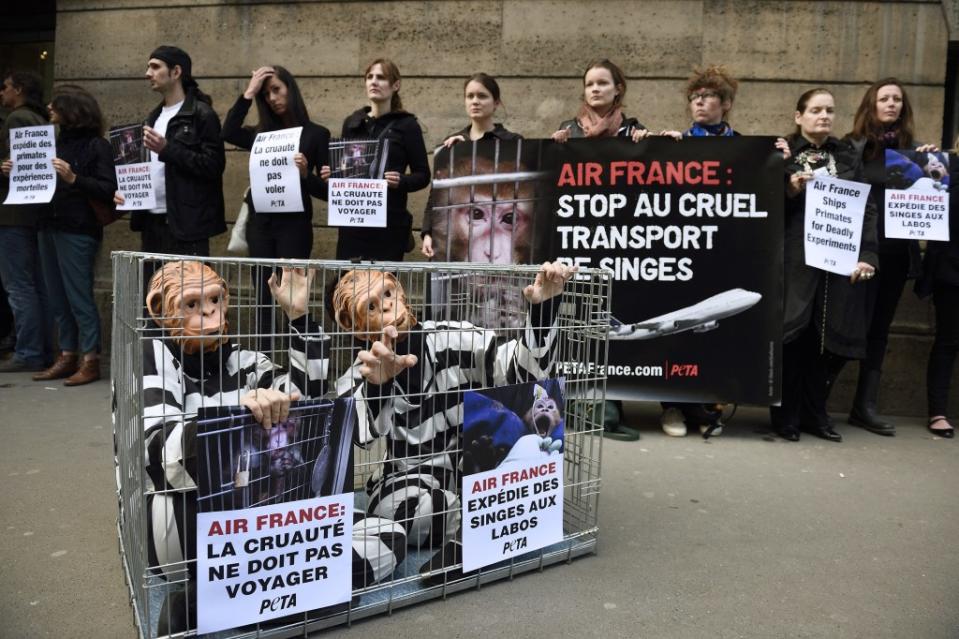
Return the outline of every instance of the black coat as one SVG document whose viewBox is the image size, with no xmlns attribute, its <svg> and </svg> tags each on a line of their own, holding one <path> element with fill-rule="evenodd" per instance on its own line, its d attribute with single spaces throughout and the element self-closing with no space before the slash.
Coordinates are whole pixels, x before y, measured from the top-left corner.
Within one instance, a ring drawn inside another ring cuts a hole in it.
<svg viewBox="0 0 959 639">
<path fill-rule="evenodd" d="M 834 274 L 805 265 L 804 239 L 805 190 L 795 197 L 786 197 L 784 209 L 784 343 L 790 343 L 812 324 L 816 327 L 821 348 L 845 358 L 864 358 L 866 350 L 866 337 L 869 321 L 866 312 L 866 287 L 860 284 L 852 284 L 848 276 Z M 850 144 L 830 137 L 821 148 L 831 153 L 836 162 L 836 177 L 848 180 L 862 181 L 862 164 L 860 151 Z M 876 209 L 871 193 L 865 212 L 861 241 L 859 261 L 878 266 Z M 789 141 L 793 156 L 785 164 L 786 177 L 803 170 L 796 156 L 813 145 L 802 137 Z"/>
<path fill-rule="evenodd" d="M 318 170 L 321 166 L 329 164 L 329 149 L 330 131 L 324 127 L 312 122 L 307 122 L 303 127 L 299 143 L 299 152 L 303 153 L 307 161 L 307 177 L 301 180 L 301 191 L 303 202 L 303 213 L 285 213 L 280 215 L 293 217 L 301 216 L 311 219 L 313 210 L 311 196 L 326 200 L 328 191 L 326 183 L 318 176 Z M 243 123 L 254 101 L 247 99 L 241 94 L 227 115 L 223 123 L 222 136 L 224 141 L 246 150 L 251 150 L 257 135 L 255 130 L 243 127 Z M 256 213 L 251 196 L 247 194 L 246 201 L 251 213 Z"/>
<path fill-rule="evenodd" d="M 167 223 L 172 237 L 183 242 L 192 242 L 207 239 L 226 230 L 222 177 L 225 167 L 225 155 L 219 118 L 210 105 L 196 98 L 195 92 L 189 91 L 180 110 L 169 122 L 166 134 L 167 144 L 159 155 L 159 160 L 165 163 L 165 176 L 167 207 Z M 131 230 L 138 231 L 143 229 L 143 216 L 154 214 L 135 211 L 131 216 Z M 145 123 L 150 126 L 154 125 L 161 112 L 162 102 L 147 118 Z"/>
<path fill-rule="evenodd" d="M 340 227 L 336 254 L 339 259 L 362 257 L 370 259 L 395 259 L 405 252 L 411 239 L 412 217 L 407 208 L 408 193 L 421 190 L 429 185 L 431 176 L 422 131 L 414 115 L 404 111 L 392 111 L 377 118 L 369 117 L 370 107 L 365 107 L 348 116 L 342 126 L 342 137 L 346 139 L 375 139 L 381 136 L 390 141 L 385 170 L 399 172 L 401 176 L 398 187 L 387 189 L 387 228 L 370 228 Z"/>
<path fill-rule="evenodd" d="M 949 212 L 949 228 L 950 238 L 949 242 L 937 241 L 928 241 L 923 266 L 922 278 L 916 282 L 916 291 L 922 298 L 932 294 L 934 282 L 940 281 L 959 287 L 959 162 L 954 155 L 950 159 Z"/>
<path fill-rule="evenodd" d="M 89 200 L 97 200 L 107 204 L 111 203 L 117 187 L 111 143 L 94 132 L 77 132 L 61 130 L 61 134 L 57 142 L 57 157 L 69 163 L 76 177 L 74 184 L 68 184 L 58 176 L 56 190 L 50 207 L 41 214 L 38 225 L 41 230 L 52 230 L 83 234 L 102 239 L 103 233 Z"/>
</svg>

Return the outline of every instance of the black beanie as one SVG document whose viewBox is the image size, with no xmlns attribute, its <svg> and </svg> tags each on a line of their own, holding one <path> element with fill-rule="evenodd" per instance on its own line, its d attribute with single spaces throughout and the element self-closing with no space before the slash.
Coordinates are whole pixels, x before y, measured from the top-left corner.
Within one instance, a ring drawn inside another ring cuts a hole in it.
<svg viewBox="0 0 959 639">
<path fill-rule="evenodd" d="M 182 72 L 181 81 L 184 89 L 196 88 L 197 84 L 192 75 L 192 61 L 189 55 L 183 50 L 177 47 L 164 45 L 158 47 L 150 54 L 150 58 L 158 59 L 166 63 L 171 70 L 175 66 L 180 66 Z"/>
</svg>

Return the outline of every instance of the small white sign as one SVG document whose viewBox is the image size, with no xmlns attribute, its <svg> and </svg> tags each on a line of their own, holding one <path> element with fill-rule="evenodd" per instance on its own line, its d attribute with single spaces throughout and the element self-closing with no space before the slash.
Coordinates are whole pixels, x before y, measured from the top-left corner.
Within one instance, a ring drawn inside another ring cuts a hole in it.
<svg viewBox="0 0 959 639">
<path fill-rule="evenodd" d="M 353 493 L 349 493 L 237 510 L 197 514 L 197 632 L 204 633 L 233 628 L 348 601 L 352 590 L 352 515 Z"/>
<path fill-rule="evenodd" d="M 115 165 L 118 190 L 125 200 L 123 205 L 117 205 L 117 210 L 143 210 L 148 211 L 156 207 L 156 195 L 154 185 L 154 180 L 157 168 L 155 163 L 149 162 Z"/>
<path fill-rule="evenodd" d="M 41 126 L 20 127 L 10 129 L 10 159 L 14 162 L 9 178 L 9 193 L 3 204 L 30 204 L 47 203 L 52 200 L 57 184 L 56 173 L 51 162 L 56 156 L 54 125 Z"/>
<path fill-rule="evenodd" d="M 956 160 L 945 153 L 926 153 L 886 150 L 887 187 L 885 193 L 885 208 L 884 225 L 885 237 L 892 238 L 944 241 L 949 241 L 949 163 Z M 894 184 L 899 188 L 889 188 L 890 183 Z"/>
<path fill-rule="evenodd" d="M 563 455 L 553 455 L 545 458 L 505 461 L 493 470 L 464 476 L 462 480 L 462 513 L 463 571 L 470 571 L 563 541 Z"/>
<path fill-rule="evenodd" d="M 333 226 L 352 226 L 378 228 L 386 227 L 387 223 L 386 215 L 387 181 L 382 179 L 336 178 L 329 180 L 328 215 L 328 225 Z"/>
<path fill-rule="evenodd" d="M 868 184 L 818 175 L 806 185 L 804 244 L 806 265 L 842 275 L 850 275 L 855 269 L 859 259 L 864 214 L 870 188 Z"/>
<path fill-rule="evenodd" d="M 288 129 L 259 133 L 252 147 L 249 161 L 250 189 L 254 208 L 257 213 L 286 212 L 300 212 L 304 210 L 302 198 L 300 174 L 293 158 L 298 151 L 302 127 L 294 127 Z"/>
</svg>

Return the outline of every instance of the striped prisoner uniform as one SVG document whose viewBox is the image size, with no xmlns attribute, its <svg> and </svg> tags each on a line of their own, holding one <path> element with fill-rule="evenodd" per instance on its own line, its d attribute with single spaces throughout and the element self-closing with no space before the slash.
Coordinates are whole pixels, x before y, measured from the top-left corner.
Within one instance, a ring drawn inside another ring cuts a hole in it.
<svg viewBox="0 0 959 639">
<path fill-rule="evenodd" d="M 416 324 L 403 340 L 394 345 L 398 355 L 413 354 L 418 357 L 418 363 L 381 387 L 361 380 L 356 371 L 360 362 L 354 363 L 358 420 L 356 443 L 363 447 L 380 437 L 387 437 L 387 450 L 382 471 L 371 477 L 367 487 L 370 498 L 367 509 L 369 514 L 403 523 L 410 545 L 436 547 L 455 537 L 460 525 L 459 473 L 460 432 L 463 422 L 463 393 L 468 390 L 494 387 L 543 379 L 550 373 L 553 347 L 557 331 L 553 325 L 559 297 L 530 308 L 524 330 L 519 338 L 506 341 L 497 338 L 495 331 L 481 328 L 467 322 L 425 322 Z"/>
<path fill-rule="evenodd" d="M 239 405 L 243 396 L 254 389 L 273 389 L 288 393 L 298 391 L 304 397 L 320 397 L 325 395 L 328 372 L 330 340 L 316 323 L 304 316 L 290 323 L 289 372 L 283 372 L 262 352 L 241 349 L 235 344 L 225 344 L 212 353 L 183 354 L 176 342 L 166 339 L 144 340 L 142 392 L 148 478 L 154 490 L 162 491 L 151 496 L 148 505 L 148 526 L 150 565 L 161 568 L 168 577 L 182 576 L 184 567 L 195 577 L 196 517 L 196 415 L 200 407 Z M 353 558 L 355 580 L 360 587 L 390 575 L 406 553 L 402 529 L 391 522 L 377 522 L 360 514 L 354 518 Z"/>
</svg>

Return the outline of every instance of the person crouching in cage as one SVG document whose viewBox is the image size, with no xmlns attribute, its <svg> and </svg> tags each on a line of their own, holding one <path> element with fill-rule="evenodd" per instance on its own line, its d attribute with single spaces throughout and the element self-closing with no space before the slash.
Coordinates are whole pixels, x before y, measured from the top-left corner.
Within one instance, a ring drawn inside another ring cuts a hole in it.
<svg viewBox="0 0 959 639">
<path fill-rule="evenodd" d="M 522 293 L 528 304 L 526 327 L 519 338 L 506 341 L 497 338 L 495 331 L 458 321 L 417 321 L 401 284 L 393 274 L 375 270 L 354 270 L 344 274 L 333 290 L 330 302 L 336 323 L 368 347 L 359 351 L 350 375 L 340 377 L 340 395 L 353 385 L 358 417 L 355 442 L 364 448 L 383 435 L 389 440 L 382 470 L 369 479 L 367 514 L 397 521 L 405 528 L 409 546 L 435 548 L 456 539 L 460 524 L 459 472 L 459 434 L 463 420 L 463 391 L 543 379 L 551 372 L 558 297 L 576 269 L 557 263 L 545 263 Z"/>
<path fill-rule="evenodd" d="M 170 593 L 160 614 L 160 634 L 195 628 L 197 441 L 197 411 L 202 407 L 245 405 L 265 430 L 287 420 L 291 401 L 306 397 L 322 397 L 326 392 L 330 339 L 307 312 L 314 271 L 286 268 L 270 277 L 267 286 L 289 320 L 289 371 L 282 371 L 265 353 L 244 349 L 228 339 L 229 290 L 226 281 L 211 268 L 197 261 L 167 262 L 152 275 L 145 301 L 155 337 L 143 341 L 142 390 L 148 484 L 147 525 L 149 564 L 172 581 L 186 581 L 186 590 Z M 354 515 L 353 558 L 354 579 L 361 586 L 388 577 L 406 554 L 402 528 L 390 522 L 376 522 L 361 513 Z"/>
</svg>

